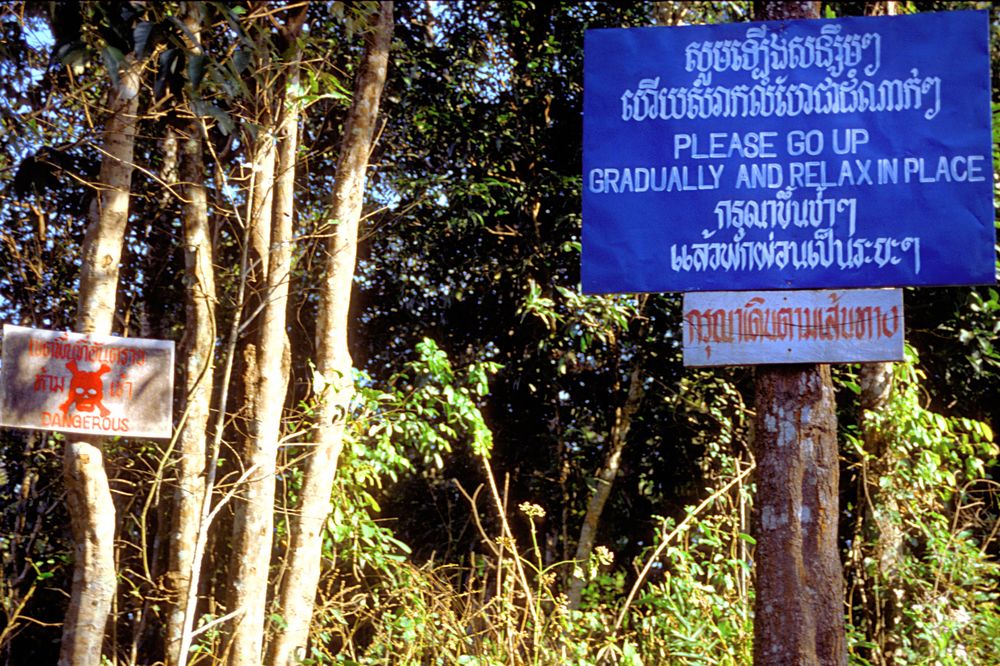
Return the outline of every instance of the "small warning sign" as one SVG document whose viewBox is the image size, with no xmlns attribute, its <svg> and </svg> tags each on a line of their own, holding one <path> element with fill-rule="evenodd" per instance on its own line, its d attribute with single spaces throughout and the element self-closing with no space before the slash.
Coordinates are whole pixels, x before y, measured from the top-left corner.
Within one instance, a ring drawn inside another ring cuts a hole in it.
<svg viewBox="0 0 1000 666">
<path fill-rule="evenodd" d="M 172 428 L 174 343 L 170 341 L 78 334 L 4 325 L 3 330 L 3 351 L 0 372 L 0 426 L 79 433 L 152 438 L 170 438 Z"/>
</svg>

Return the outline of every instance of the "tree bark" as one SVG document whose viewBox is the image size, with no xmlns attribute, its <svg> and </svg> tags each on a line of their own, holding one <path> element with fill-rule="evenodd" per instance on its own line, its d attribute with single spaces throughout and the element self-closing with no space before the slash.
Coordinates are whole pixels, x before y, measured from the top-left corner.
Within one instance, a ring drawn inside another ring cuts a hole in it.
<svg viewBox="0 0 1000 666">
<path fill-rule="evenodd" d="M 63 666 L 79 666 L 100 663 L 104 630 L 115 592 L 114 543 L 115 511 L 103 463 L 100 439 L 70 435 L 64 452 L 64 474 L 75 554 L 72 590 L 64 624 L 59 664 Z M 118 84 L 109 94 L 109 116 L 105 126 L 103 153 L 97 190 L 89 212 L 89 224 L 83 241 L 76 329 L 81 333 L 109 334 L 113 327 L 116 304 L 119 268 L 124 234 L 128 216 L 140 72 L 141 67 L 129 55 Z"/>
<path fill-rule="evenodd" d="M 762 367 L 757 371 L 755 436 L 757 488 L 755 521 L 756 549 L 755 664 L 841 665 L 847 663 L 844 630 L 844 595 L 842 569 L 837 545 L 839 465 L 834 394 L 828 365 Z"/>
<path fill-rule="evenodd" d="M 352 363 L 347 344 L 348 315 L 367 168 L 382 91 L 386 77 L 393 27 L 392 2 L 382 2 L 366 39 L 366 48 L 357 77 L 353 100 L 345 125 L 333 196 L 333 231 L 328 241 L 324 281 L 321 285 L 319 315 L 317 325 L 317 370 L 326 382 L 318 397 L 319 403 L 313 451 L 306 461 L 297 520 L 291 530 L 286 572 L 275 604 L 285 623 L 269 647 L 266 663 L 275 666 L 298 663 L 305 655 L 320 569 L 323 526 L 329 513 L 332 486 L 342 445 L 347 407 L 353 391 Z"/>
<path fill-rule="evenodd" d="M 864 462 L 860 481 L 863 486 L 861 493 L 862 519 L 859 532 L 856 537 L 860 554 L 858 565 L 864 568 L 863 577 L 867 610 L 866 638 L 877 646 L 870 655 L 873 664 L 888 666 L 894 663 L 895 644 L 894 631 L 899 611 L 896 597 L 892 592 L 897 574 L 897 568 L 903 546 L 903 534 L 891 516 L 898 515 L 899 509 L 896 499 L 890 494 L 882 492 L 880 480 L 889 474 L 895 462 L 893 448 L 886 435 L 874 422 L 874 415 L 885 408 L 891 394 L 893 371 L 893 363 L 870 363 L 861 365 L 860 375 L 861 395 L 861 420 L 863 444 L 867 457 Z M 869 570 L 864 565 L 869 559 L 875 563 L 875 570 Z"/>
<path fill-rule="evenodd" d="M 166 658 L 168 666 L 179 663 L 185 615 L 189 594 L 196 594 L 190 588 L 195 558 L 194 548 L 200 526 L 200 517 L 205 488 L 206 441 L 213 388 L 214 354 L 216 335 L 215 307 L 214 252 L 204 182 L 204 150 L 200 120 L 189 122 L 181 143 L 180 175 L 184 198 L 182 213 L 184 232 L 186 288 L 186 325 L 182 348 L 186 403 L 186 419 L 178 438 L 177 484 L 173 499 L 172 526 L 170 537 L 170 558 L 166 582 L 172 601 L 167 617 L 166 638 Z M 198 35 L 201 23 L 191 12 L 184 19 L 192 35 Z"/>
<path fill-rule="evenodd" d="M 288 94 L 297 87 L 299 63 L 297 53 L 286 66 L 283 74 L 284 92 L 277 98 L 283 109 L 276 114 L 278 141 L 269 146 L 261 164 L 260 179 L 255 183 L 254 200 L 257 213 L 252 233 L 252 244 L 267 282 L 263 291 L 259 335 L 248 398 L 252 407 L 250 415 L 250 440 L 245 461 L 257 469 L 246 485 L 241 503 L 237 507 L 236 526 L 240 533 L 236 570 L 232 580 L 232 610 L 239 610 L 229 649 L 229 663 L 233 666 L 260 664 L 266 625 L 268 578 L 272 540 L 276 466 L 283 408 L 287 389 L 289 368 L 286 362 L 286 316 L 291 268 L 292 223 L 294 208 L 295 161 L 298 144 L 298 101 Z M 302 25 L 301 21 L 294 21 L 296 35 Z"/>
<path fill-rule="evenodd" d="M 866 562 L 870 557 L 876 564 L 876 575 L 862 574 L 869 620 L 866 624 L 866 639 L 877 646 L 870 654 L 870 661 L 879 666 L 890 666 L 895 663 L 894 655 L 896 650 L 895 627 L 899 612 L 898 600 L 892 592 L 896 587 L 897 566 L 903 546 L 902 531 L 891 518 L 899 512 L 897 500 L 890 494 L 882 492 L 881 479 L 889 473 L 895 463 L 893 449 L 885 434 L 875 425 L 873 416 L 885 408 L 891 396 L 894 364 L 888 363 L 861 363 L 859 376 L 861 389 L 860 401 L 862 434 L 864 450 L 870 457 L 864 463 L 860 482 L 864 484 L 861 529 L 855 536 L 861 556 L 857 565 L 864 571 Z M 866 15 L 896 15 L 896 2 L 890 0 L 872 5 L 866 4 Z"/>
<path fill-rule="evenodd" d="M 268 131 L 260 130 L 260 140 L 254 161 L 255 182 L 252 197 L 251 238 L 255 267 L 251 288 L 259 297 L 251 300 L 251 307 L 262 307 L 256 345 L 249 345 L 243 350 L 248 361 L 244 379 L 248 434 L 241 462 L 244 471 L 254 469 L 235 501 L 233 565 L 230 577 L 230 612 L 235 612 L 228 648 L 230 666 L 259 665 L 263 647 L 263 634 L 272 540 L 275 478 L 280 418 L 288 381 L 282 381 L 280 364 L 284 342 L 284 319 L 287 300 L 287 269 L 279 276 L 280 265 L 269 256 L 269 250 L 289 243 L 289 238 L 280 238 L 280 228 L 272 229 L 272 194 L 274 183 L 275 144 Z"/>
</svg>

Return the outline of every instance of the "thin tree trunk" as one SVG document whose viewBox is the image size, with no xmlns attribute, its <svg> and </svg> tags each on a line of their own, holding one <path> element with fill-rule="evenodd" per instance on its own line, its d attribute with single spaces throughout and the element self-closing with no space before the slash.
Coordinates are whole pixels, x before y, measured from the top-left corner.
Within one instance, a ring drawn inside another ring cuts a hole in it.
<svg viewBox="0 0 1000 666">
<path fill-rule="evenodd" d="M 70 435 L 64 453 L 64 477 L 74 543 L 74 571 L 69 605 L 64 623 L 60 657 L 60 666 L 79 666 L 100 663 L 104 631 L 116 586 L 113 551 L 115 512 L 103 463 L 100 439 Z M 119 84 L 109 95 L 110 114 L 105 126 L 104 151 L 96 194 L 89 213 L 89 223 L 83 243 L 76 329 L 82 333 L 110 334 L 114 322 L 120 258 L 128 216 L 139 84 L 140 66 L 129 57 L 121 74 Z"/>
<path fill-rule="evenodd" d="M 614 419 L 610 432 L 610 447 L 604 464 L 596 477 L 597 482 L 588 504 L 578 540 L 574 559 L 580 569 L 585 567 L 593 550 L 597 531 L 603 511 L 620 468 L 621 455 L 625 447 L 633 416 L 639 408 L 644 393 L 642 386 L 644 378 L 641 355 L 637 354 L 630 375 L 628 391 L 624 404 L 616 408 Z M 578 609 L 580 605 L 585 581 L 581 576 L 574 575 L 571 579 L 567 594 L 569 609 Z"/>
<path fill-rule="evenodd" d="M 893 592 L 898 563 L 903 544 L 902 532 L 891 517 L 898 514 L 898 504 L 891 494 L 883 494 L 880 480 L 889 473 L 894 463 L 894 450 L 884 433 L 875 425 L 873 416 L 885 408 L 891 395 L 894 366 L 888 363 L 861 363 L 859 376 L 861 389 L 860 399 L 862 434 L 864 450 L 871 457 L 865 461 L 861 478 L 864 499 L 860 534 L 855 535 L 861 555 L 859 565 L 864 568 L 864 562 L 870 557 L 877 565 L 877 575 L 863 575 L 869 618 L 866 638 L 877 646 L 870 654 L 872 663 L 881 666 L 890 666 L 895 663 L 895 627 L 899 613 L 898 600 Z M 866 13 L 870 15 L 896 15 L 896 2 L 891 0 L 871 5 L 866 4 Z"/>
<path fill-rule="evenodd" d="M 267 273 L 272 221 L 271 195 L 274 185 L 274 163 L 275 145 L 268 132 L 260 131 L 261 142 L 254 161 L 256 180 L 252 198 L 251 245 L 256 263 L 256 276 L 251 287 L 259 296 L 251 302 L 251 307 L 262 305 L 257 345 L 248 344 L 243 353 L 248 363 L 244 373 L 248 434 L 245 451 L 241 461 L 244 469 L 254 469 L 236 500 L 230 585 L 230 612 L 236 612 L 230 639 L 228 663 L 233 666 L 259 664 L 263 646 L 262 640 L 272 539 L 274 495 L 278 432 L 286 385 L 280 377 L 280 363 L 284 338 L 284 314 L 287 297 L 287 273 L 278 280 L 276 275 Z"/>
<path fill-rule="evenodd" d="M 643 394 L 642 385 L 643 378 L 640 355 L 636 355 L 630 375 L 629 386 L 625 404 L 617 409 L 610 433 L 610 447 L 603 466 L 596 476 L 597 483 L 588 503 L 573 559 L 581 570 L 586 566 L 593 549 L 597 531 L 604 508 L 619 470 L 621 456 L 626 444 L 632 416 L 639 408 Z M 652 21 L 654 25 L 677 25 L 683 7 L 676 2 L 654 2 L 652 6 Z M 586 580 L 575 572 L 571 575 L 567 592 L 568 608 L 579 609 Z M 645 329 L 643 325 L 639 338 Z"/>
<path fill-rule="evenodd" d="M 173 206 L 175 193 L 164 187 L 158 195 L 158 210 L 155 218 L 150 220 L 146 230 L 145 249 L 141 271 L 143 299 L 138 303 L 141 308 L 138 337 L 160 339 L 166 337 L 165 330 L 168 325 L 167 309 L 172 295 L 170 291 L 172 253 L 166 250 L 173 244 L 171 224 L 175 211 Z M 160 177 L 164 183 L 176 183 L 179 178 L 179 155 L 178 134 L 177 129 L 167 123 L 160 145 Z"/>
<path fill-rule="evenodd" d="M 171 269 L 172 252 L 163 251 L 173 245 L 171 223 L 176 211 L 174 207 L 176 191 L 171 188 L 163 188 L 159 194 L 157 215 L 150 221 L 144 242 L 145 254 L 142 270 L 144 300 L 140 317 L 139 337 L 162 339 L 169 324 L 165 309 L 170 300 L 165 278 Z M 156 520 L 152 544 L 141 543 L 151 580 L 164 584 L 168 582 L 169 562 L 173 515 L 173 494 L 162 489 L 174 488 L 176 467 L 172 464 L 158 473 L 148 489 L 149 494 L 143 513 L 155 503 Z M 112 613 L 132 619 L 128 652 L 128 663 L 135 664 L 151 639 L 158 641 L 160 618 L 169 616 L 169 606 L 164 607 L 162 617 L 159 611 L 158 595 L 141 594 L 129 599 L 116 599 L 117 605 L 112 608 Z M 180 164 L 180 137 L 176 128 L 167 122 L 160 145 L 160 179 L 167 184 L 178 184 Z M 161 454 L 168 458 L 172 456 L 174 448 L 171 442 Z M 116 567 L 120 568 L 122 552 L 118 549 Z M 149 632 L 150 625 L 157 627 L 157 631 Z M 118 654 L 125 652 L 119 647 Z"/>
<path fill-rule="evenodd" d="M 194 549 L 200 524 L 201 507 L 205 488 L 206 441 L 213 388 L 214 353 L 216 336 L 215 317 L 216 288 L 214 278 L 214 252 L 204 184 L 204 160 L 200 121 L 194 120 L 187 127 L 187 136 L 181 140 L 181 177 L 185 199 L 182 211 L 184 231 L 186 283 L 186 327 L 182 347 L 186 403 L 186 419 L 178 438 L 179 451 L 170 543 L 170 558 L 167 580 L 174 602 L 168 611 L 166 634 L 166 658 L 169 665 L 179 663 L 185 613 L 194 563 Z"/>
<path fill-rule="evenodd" d="M 259 285 L 259 291 L 267 298 L 269 294 L 268 286 L 270 253 L 272 227 L 273 195 L 275 180 L 276 143 L 270 136 L 261 136 L 259 142 L 259 152 L 254 162 L 255 176 L 251 210 L 248 219 L 252 221 L 251 234 L 252 258 L 253 262 L 251 284 Z M 259 130 L 264 134 L 269 134 L 271 128 Z"/>
<path fill-rule="evenodd" d="M 895 461 L 893 448 L 885 433 L 874 422 L 874 415 L 885 408 L 891 393 L 893 370 L 893 363 L 868 363 L 860 366 L 862 436 L 864 449 L 867 455 L 861 476 L 863 517 L 858 535 L 859 566 L 866 567 L 863 576 L 868 619 L 866 638 L 877 646 L 870 654 L 872 663 L 885 666 L 893 665 L 895 649 L 894 631 L 899 611 L 897 598 L 893 592 L 903 541 L 902 531 L 892 518 L 900 511 L 895 498 L 882 492 L 880 480 L 889 473 Z M 875 563 L 875 571 L 868 570 L 864 563 L 870 559 Z"/>
<path fill-rule="evenodd" d="M 264 309 L 256 367 L 258 372 L 252 428 L 261 450 L 266 449 L 270 467 L 266 481 L 268 493 L 260 500 L 260 511 L 265 514 L 268 534 L 272 532 L 274 496 L 274 467 L 277 456 L 277 444 L 280 434 L 281 415 L 288 383 L 288 365 L 285 361 L 286 337 L 285 325 L 291 264 L 292 224 L 298 113 L 297 102 L 288 100 L 279 130 L 278 158 L 273 199 L 272 232 L 268 272 L 267 304 Z M 258 637 L 263 636 L 266 587 L 261 587 L 258 592 L 259 605 L 243 615 L 246 628 L 255 630 Z M 257 643 L 246 660 L 237 660 L 235 649 L 230 663 L 253 663 L 260 658 L 263 646 Z M 260 583 L 267 584 L 267 557 L 270 553 L 271 539 L 266 540 L 267 549 L 261 557 Z M 298 80 L 296 64 L 289 74 L 287 89 L 291 89 Z"/>
<path fill-rule="evenodd" d="M 345 125 L 333 196 L 333 232 L 328 242 L 325 276 L 321 285 L 319 318 L 317 324 L 317 369 L 326 383 L 319 400 L 314 449 L 306 463 L 297 521 L 292 526 L 287 562 L 288 568 L 280 589 L 276 606 L 285 623 L 270 646 L 266 663 L 272 666 L 294 664 L 304 657 L 320 572 L 322 529 L 330 509 L 330 496 L 343 438 L 347 406 L 353 391 L 352 364 L 347 345 L 348 312 L 356 257 L 358 227 L 361 216 L 368 158 L 371 149 L 382 90 L 385 81 L 393 27 L 392 2 L 383 2 L 369 34 L 356 82 L 353 101 Z"/>
<path fill-rule="evenodd" d="M 291 268 L 292 223 L 294 207 L 295 162 L 298 143 L 298 100 L 290 97 L 288 92 L 297 88 L 299 65 L 296 54 L 283 71 L 284 92 L 278 99 L 283 105 L 278 122 L 278 143 L 270 147 L 253 193 L 261 223 L 269 213 L 269 224 L 257 223 L 252 228 L 252 245 L 261 262 L 261 274 L 266 275 L 256 356 L 248 392 L 251 406 L 248 463 L 258 468 L 246 485 L 243 503 L 237 507 L 237 527 L 242 532 L 232 588 L 232 610 L 242 611 L 236 619 L 230 647 L 229 662 L 232 666 L 258 664 L 262 656 L 274 514 L 275 475 L 282 414 L 288 382 L 286 316 Z M 301 28 L 305 7 L 297 19 L 290 22 L 294 39 Z"/>
</svg>

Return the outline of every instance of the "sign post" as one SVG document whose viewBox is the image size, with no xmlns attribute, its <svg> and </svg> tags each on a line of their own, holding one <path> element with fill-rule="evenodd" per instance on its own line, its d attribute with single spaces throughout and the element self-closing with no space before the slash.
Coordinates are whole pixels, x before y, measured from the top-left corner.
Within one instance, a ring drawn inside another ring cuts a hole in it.
<svg viewBox="0 0 1000 666">
<path fill-rule="evenodd" d="M 588 293 L 683 291 L 685 296 L 685 364 L 695 365 L 757 364 L 755 434 L 757 474 L 755 664 L 846 664 L 843 578 L 837 545 L 839 468 L 835 400 L 828 362 L 899 360 L 903 356 L 901 291 L 868 288 L 992 283 L 994 279 L 993 177 L 987 16 L 985 12 L 948 12 L 897 17 L 851 17 L 833 20 L 789 20 L 817 18 L 818 2 L 764 2 L 765 23 L 588 31 L 585 44 L 582 285 Z"/>
<path fill-rule="evenodd" d="M 848 663 L 844 622 L 844 580 L 837 542 L 839 511 L 839 459 L 836 410 L 833 386 L 828 365 L 811 364 L 799 366 L 761 366 L 755 374 L 755 422 L 753 447 L 756 459 L 756 490 L 753 522 L 757 536 L 755 555 L 754 665 L 794 663 L 840 666 Z M 768 2 L 764 4 L 765 19 L 818 18 L 818 3 L 790 3 Z M 852 217 L 848 231 L 854 231 Z M 824 190 L 817 188 L 817 199 Z"/>
</svg>

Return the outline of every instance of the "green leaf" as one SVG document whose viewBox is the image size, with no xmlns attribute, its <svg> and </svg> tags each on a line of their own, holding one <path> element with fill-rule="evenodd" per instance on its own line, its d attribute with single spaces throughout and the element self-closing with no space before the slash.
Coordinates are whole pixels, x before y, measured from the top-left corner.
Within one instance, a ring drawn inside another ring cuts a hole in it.
<svg viewBox="0 0 1000 666">
<path fill-rule="evenodd" d="M 137 24 L 133 30 L 134 49 L 136 56 L 140 60 L 149 55 L 149 51 L 153 44 L 150 38 L 154 31 L 154 24 L 148 21 L 144 21 Z"/>
<path fill-rule="evenodd" d="M 109 45 L 102 48 L 102 56 L 105 66 L 108 71 L 110 77 L 115 88 L 120 87 L 120 68 L 125 59 L 124 54 L 118 49 Z"/>
<path fill-rule="evenodd" d="M 843 386 L 853 392 L 854 394 L 859 395 L 861 394 L 861 388 L 855 381 L 845 380 L 841 382 Z"/>
<path fill-rule="evenodd" d="M 241 74 L 246 70 L 250 63 L 251 57 L 248 51 L 242 48 L 237 48 L 234 52 L 232 58 L 232 62 L 237 73 Z"/>
<path fill-rule="evenodd" d="M 200 85 L 203 79 L 208 58 L 204 55 L 193 55 L 189 57 L 187 69 L 188 79 L 193 89 L 197 89 Z"/>
</svg>

